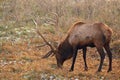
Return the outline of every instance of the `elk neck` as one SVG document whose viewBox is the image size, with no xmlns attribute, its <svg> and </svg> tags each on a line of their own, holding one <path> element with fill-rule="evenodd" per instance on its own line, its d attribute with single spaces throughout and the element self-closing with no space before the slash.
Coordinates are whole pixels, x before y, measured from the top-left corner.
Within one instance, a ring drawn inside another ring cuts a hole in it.
<svg viewBox="0 0 120 80">
<path fill-rule="evenodd" d="M 64 39 L 66 40 L 62 41 L 58 48 L 59 53 L 63 55 L 64 55 L 64 59 L 68 59 L 72 57 L 73 53 L 73 48 L 71 44 L 69 43 L 68 39 L 69 35 Z"/>
</svg>

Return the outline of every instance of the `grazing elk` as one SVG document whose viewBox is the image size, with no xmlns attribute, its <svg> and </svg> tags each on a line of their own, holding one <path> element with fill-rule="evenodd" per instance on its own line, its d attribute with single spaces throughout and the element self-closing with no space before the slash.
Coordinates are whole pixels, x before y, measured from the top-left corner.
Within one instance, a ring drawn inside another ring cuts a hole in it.
<svg viewBox="0 0 120 80">
<path fill-rule="evenodd" d="M 77 54 L 77 51 L 80 49 L 84 50 L 83 51 L 83 57 L 85 65 L 85 70 L 89 70 L 88 69 L 86 61 L 86 53 L 87 47 L 96 47 L 101 59 L 100 60 L 100 64 L 98 70 L 99 73 L 101 71 L 105 56 L 105 54 L 104 49 L 105 49 L 108 55 L 109 59 L 109 67 L 108 72 L 112 70 L 112 54 L 110 50 L 110 46 L 109 46 L 111 38 L 112 33 L 112 29 L 106 25 L 102 23 L 98 23 L 90 24 L 82 22 L 78 22 L 76 23 L 72 26 L 68 32 L 67 36 L 66 37 L 59 45 L 56 49 L 56 50 L 53 49 L 51 45 L 47 42 L 38 30 L 37 29 L 38 34 L 42 36 L 45 42 L 49 45 L 50 45 L 51 49 L 52 50 L 48 52 L 44 57 L 44 58 L 48 57 L 53 53 L 54 53 L 57 61 L 57 66 L 61 68 L 62 68 L 63 63 L 68 59 L 73 58 L 72 63 L 70 70 L 71 71 L 75 70 L 74 69 L 74 66 Z"/>
</svg>

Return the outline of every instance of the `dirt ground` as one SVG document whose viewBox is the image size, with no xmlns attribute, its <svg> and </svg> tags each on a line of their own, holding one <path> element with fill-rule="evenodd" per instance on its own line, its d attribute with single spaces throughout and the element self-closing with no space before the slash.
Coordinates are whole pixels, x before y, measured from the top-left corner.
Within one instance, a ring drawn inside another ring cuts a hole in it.
<svg viewBox="0 0 120 80">
<path fill-rule="evenodd" d="M 106 54 L 106 56 L 102 70 L 102 72 L 98 73 L 96 72 L 98 68 L 100 60 L 99 54 L 97 53 L 96 49 L 92 48 L 89 48 L 87 52 L 87 57 L 88 71 L 84 71 L 84 64 L 81 51 L 79 51 L 75 65 L 75 68 L 73 72 L 69 72 L 69 69 L 71 65 L 71 59 L 65 62 L 63 66 L 63 69 L 58 69 L 56 65 L 56 60 L 54 56 L 46 59 L 42 59 L 41 57 L 47 53 L 48 50 L 49 52 L 49 48 L 48 46 L 40 47 L 35 47 L 35 45 L 33 44 L 28 45 L 28 43 L 27 42 L 19 43 L 15 43 L 13 44 L 9 42 L 2 44 L 2 51 L 0 54 L 0 80 L 120 80 L 120 58 L 113 57 L 113 63 L 112 61 L 113 67 L 112 65 L 113 69 L 111 72 L 107 73 L 108 65 L 108 58 Z M 115 54 L 114 52 L 113 54 Z"/>
</svg>

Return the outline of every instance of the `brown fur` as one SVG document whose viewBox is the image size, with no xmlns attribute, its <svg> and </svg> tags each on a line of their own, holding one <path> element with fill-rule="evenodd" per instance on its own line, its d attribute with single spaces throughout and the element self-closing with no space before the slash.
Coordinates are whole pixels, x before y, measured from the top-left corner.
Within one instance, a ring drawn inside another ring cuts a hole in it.
<svg viewBox="0 0 120 80">
<path fill-rule="evenodd" d="M 68 34 L 70 34 L 73 29 L 78 25 L 86 24 L 83 22 L 77 22 L 72 25 L 74 26 L 71 26 L 67 33 Z"/>
<path fill-rule="evenodd" d="M 69 59 L 69 58 L 73 57 L 72 65 L 70 71 L 73 71 L 74 67 L 74 65 L 76 58 L 78 49 L 82 49 L 83 51 L 83 56 L 85 64 L 85 70 L 87 70 L 86 57 L 86 51 L 88 46 L 91 47 L 96 47 L 101 57 L 100 65 L 99 66 L 98 71 L 101 71 L 102 65 L 104 60 L 105 54 L 103 49 L 104 47 L 107 53 L 108 53 L 109 61 L 109 67 L 108 71 L 111 71 L 112 69 L 112 54 L 110 50 L 109 44 L 111 39 L 112 31 L 112 29 L 106 25 L 102 23 L 98 23 L 90 24 L 82 22 L 78 22 L 74 24 L 68 31 L 68 33 L 66 37 L 60 44 L 58 47 L 57 51 L 56 56 L 58 67 L 62 67 L 63 64 L 65 60 Z"/>
</svg>

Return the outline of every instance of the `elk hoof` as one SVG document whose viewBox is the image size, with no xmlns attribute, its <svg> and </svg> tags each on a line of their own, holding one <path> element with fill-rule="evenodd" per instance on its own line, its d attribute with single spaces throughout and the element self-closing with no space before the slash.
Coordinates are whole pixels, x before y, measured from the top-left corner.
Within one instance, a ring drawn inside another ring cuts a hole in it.
<svg viewBox="0 0 120 80">
<path fill-rule="evenodd" d="M 94 73 L 98 74 L 102 71 L 97 71 Z"/>
<path fill-rule="evenodd" d="M 74 69 L 70 69 L 69 72 L 72 72 L 73 70 Z"/>
<path fill-rule="evenodd" d="M 84 71 L 88 71 L 88 69 L 89 68 L 85 67 Z"/>
<path fill-rule="evenodd" d="M 101 67 L 100 69 L 99 67 L 97 72 L 101 72 Z"/>
<path fill-rule="evenodd" d="M 112 70 L 113 69 L 108 69 L 107 73 L 108 72 L 111 72 Z"/>
</svg>

